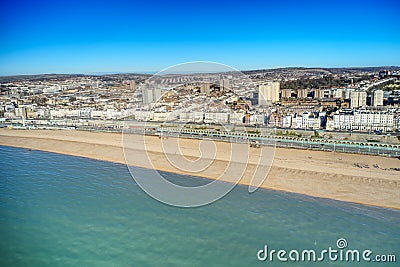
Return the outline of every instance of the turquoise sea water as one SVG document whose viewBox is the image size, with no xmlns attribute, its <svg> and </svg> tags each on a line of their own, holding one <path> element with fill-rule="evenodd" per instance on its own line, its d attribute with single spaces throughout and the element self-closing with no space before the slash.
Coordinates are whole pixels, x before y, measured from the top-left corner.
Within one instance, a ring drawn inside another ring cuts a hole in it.
<svg viewBox="0 0 400 267">
<path fill-rule="evenodd" d="M 258 261 L 256 254 L 266 243 L 272 250 L 313 249 L 318 251 L 330 247 L 336 248 L 336 240 L 343 237 L 348 241 L 348 248 L 361 250 L 368 249 L 377 254 L 397 254 L 397 263 L 388 264 L 388 266 L 399 266 L 400 230 L 400 211 L 391 210 L 268 190 L 260 190 L 250 195 L 245 186 L 238 186 L 224 198 L 208 206 L 188 209 L 168 206 L 160 203 L 146 195 L 133 181 L 125 165 L 38 151 L 0 146 L 0 266 L 349 266 L 347 262 L 334 262 L 326 260 L 322 263 L 296 262 Z M 205 181 L 199 178 L 169 174 L 170 179 L 180 183 L 198 184 Z M 383 263 L 370 263 L 369 266 L 387 266 Z M 366 262 L 360 262 L 355 266 L 365 266 Z"/>
</svg>

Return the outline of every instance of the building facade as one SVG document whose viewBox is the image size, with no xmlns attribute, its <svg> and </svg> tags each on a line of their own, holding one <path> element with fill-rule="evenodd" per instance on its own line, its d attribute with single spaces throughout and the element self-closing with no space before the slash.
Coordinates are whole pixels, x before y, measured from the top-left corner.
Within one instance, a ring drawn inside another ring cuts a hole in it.
<svg viewBox="0 0 400 267">
<path fill-rule="evenodd" d="M 367 93 L 364 91 L 351 91 L 350 96 L 350 107 L 353 108 L 366 107 Z"/>
<path fill-rule="evenodd" d="M 357 111 L 345 112 L 333 115 L 334 127 L 335 130 L 343 130 L 366 131 L 380 131 L 385 132 L 392 131 L 395 127 L 395 116 L 393 113 L 385 112 L 377 112 L 365 110 L 355 110 Z"/>
<path fill-rule="evenodd" d="M 279 97 L 280 83 L 278 82 L 270 82 L 265 84 L 259 85 L 259 105 L 261 106 L 265 106 L 270 105 L 274 103 L 279 102 L 280 98 Z"/>
<path fill-rule="evenodd" d="M 383 106 L 384 93 L 383 90 L 376 90 L 372 92 L 372 98 L 371 105 L 376 107 L 377 106 Z"/>
</svg>

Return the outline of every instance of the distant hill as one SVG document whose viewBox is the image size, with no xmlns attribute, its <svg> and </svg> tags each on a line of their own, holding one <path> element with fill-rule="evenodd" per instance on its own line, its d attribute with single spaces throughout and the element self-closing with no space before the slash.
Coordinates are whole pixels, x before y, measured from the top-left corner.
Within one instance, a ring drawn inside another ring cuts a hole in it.
<svg viewBox="0 0 400 267">
<path fill-rule="evenodd" d="M 378 72 L 382 70 L 400 70 L 400 66 L 379 66 L 377 67 L 359 67 L 337 68 L 322 68 L 316 67 L 312 68 L 298 67 L 292 67 L 269 69 L 249 70 L 241 71 L 247 75 L 255 75 L 265 73 L 277 74 L 291 72 L 319 74 L 341 74 L 363 72 Z M 111 80 L 145 79 L 151 76 L 151 74 L 125 73 L 118 73 L 114 74 L 49 74 L 27 75 L 4 76 L 0 76 L 0 83 L 3 83 L 19 81 L 28 81 L 61 80 L 79 77 L 102 77 L 102 79 Z"/>
<path fill-rule="evenodd" d="M 86 74 L 48 74 L 26 75 L 3 76 L 0 76 L 0 83 L 14 82 L 19 81 L 47 81 L 52 80 L 56 81 L 80 77 L 101 77 L 106 80 L 124 80 L 142 78 L 146 78 L 152 75 L 146 74 L 129 74 L 121 73 L 119 74 L 106 74 L 102 75 Z"/>
<path fill-rule="evenodd" d="M 400 67 L 398 66 L 382 66 L 378 67 L 359 67 L 339 68 L 324 68 L 334 74 L 348 73 L 361 72 L 378 72 L 384 70 L 392 70 L 390 71 L 396 70 L 396 71 L 400 70 Z"/>
<path fill-rule="evenodd" d="M 315 67 L 311 68 L 301 67 L 288 67 L 282 68 L 266 69 L 252 70 L 248 70 L 242 71 L 243 73 L 248 74 L 253 74 L 265 72 L 280 72 L 295 71 L 312 72 L 317 73 L 336 74 L 340 74 L 360 72 L 378 72 L 382 70 L 400 70 L 400 66 L 380 66 L 376 67 L 363 67 L 329 68 L 323 68 Z"/>
<path fill-rule="evenodd" d="M 79 77 L 85 77 L 88 75 L 80 74 L 38 74 L 36 75 L 24 75 L 4 76 L 0 76 L 0 82 L 2 83 L 20 81 L 33 81 L 52 80 L 62 80 L 70 78 Z"/>
</svg>

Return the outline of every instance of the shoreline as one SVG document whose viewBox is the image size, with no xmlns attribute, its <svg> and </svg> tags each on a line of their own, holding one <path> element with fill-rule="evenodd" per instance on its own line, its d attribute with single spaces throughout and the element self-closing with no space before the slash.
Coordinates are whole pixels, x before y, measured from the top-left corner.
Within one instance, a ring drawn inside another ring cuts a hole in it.
<svg viewBox="0 0 400 267">
<path fill-rule="evenodd" d="M 131 154 L 128 161 L 129 165 L 147 168 L 153 168 L 163 171 L 212 179 L 220 179 L 229 182 L 232 177 L 225 177 L 220 173 L 229 166 L 239 167 L 243 174 L 239 183 L 245 185 L 251 185 L 253 176 L 261 157 L 262 149 L 250 148 L 245 144 L 237 145 L 240 151 L 249 151 L 248 161 L 244 163 L 240 160 L 234 161 L 227 152 L 231 143 L 214 142 L 217 149 L 216 155 L 200 155 L 210 149 L 201 151 L 197 148 L 202 145 L 202 140 L 184 139 L 179 139 L 183 157 L 190 162 L 196 162 L 196 166 L 205 164 L 207 160 L 214 159 L 212 166 L 206 168 L 196 173 L 185 171 L 185 166 L 178 168 L 170 161 L 181 162 L 181 158 L 172 150 L 164 154 L 160 146 L 160 142 L 173 142 L 174 138 L 165 141 L 153 136 L 145 136 L 129 135 L 130 141 L 129 145 L 125 145 L 125 155 L 122 146 L 122 135 L 117 133 L 98 133 L 79 131 L 47 130 L 18 130 L 0 129 L 0 145 L 25 148 L 120 163 L 125 164 L 125 156 Z M 398 167 L 399 159 L 374 156 L 333 152 L 327 152 L 282 148 L 276 148 L 272 157 L 273 163 L 266 180 L 261 184 L 261 188 L 290 192 L 317 197 L 400 210 L 400 172 L 393 169 Z"/>
</svg>

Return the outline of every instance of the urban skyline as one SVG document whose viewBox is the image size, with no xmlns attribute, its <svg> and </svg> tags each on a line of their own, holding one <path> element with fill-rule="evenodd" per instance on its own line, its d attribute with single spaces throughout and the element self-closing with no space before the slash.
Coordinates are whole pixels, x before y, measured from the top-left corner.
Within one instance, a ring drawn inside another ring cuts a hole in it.
<svg viewBox="0 0 400 267">
<path fill-rule="evenodd" d="M 18 76 L 9 81 L 5 80 L 1 83 L 0 112 L 1 121 L 11 127 L 20 127 L 33 129 L 54 127 L 91 128 L 120 131 L 125 127 L 122 122 L 127 121 L 183 124 L 194 123 L 210 130 L 216 129 L 213 125 L 223 124 L 273 128 L 277 127 L 282 129 L 347 132 L 348 131 L 384 133 L 397 136 L 400 123 L 399 110 L 399 86 L 400 68 L 392 70 L 363 69 L 357 70 L 342 69 L 340 73 L 335 73 L 322 69 L 287 69 L 268 71 L 254 71 L 246 74 L 238 73 L 189 74 L 158 76 L 121 74 L 98 76 L 27 76 L 25 80 Z M 332 138 L 329 134 L 323 138 L 328 140 Z"/>
</svg>

